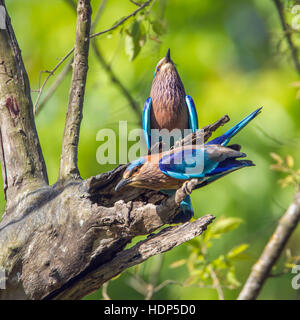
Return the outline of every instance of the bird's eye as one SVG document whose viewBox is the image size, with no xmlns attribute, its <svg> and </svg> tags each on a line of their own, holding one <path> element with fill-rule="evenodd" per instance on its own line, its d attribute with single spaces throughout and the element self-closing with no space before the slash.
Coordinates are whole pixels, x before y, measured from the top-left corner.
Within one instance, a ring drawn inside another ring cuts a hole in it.
<svg viewBox="0 0 300 320">
<path fill-rule="evenodd" d="M 138 167 L 137 166 L 134 170 L 134 172 L 137 172 L 138 171 Z"/>
<path fill-rule="evenodd" d="M 132 174 L 136 173 L 137 171 L 138 173 L 138 167 L 136 167 L 132 170 Z"/>
</svg>

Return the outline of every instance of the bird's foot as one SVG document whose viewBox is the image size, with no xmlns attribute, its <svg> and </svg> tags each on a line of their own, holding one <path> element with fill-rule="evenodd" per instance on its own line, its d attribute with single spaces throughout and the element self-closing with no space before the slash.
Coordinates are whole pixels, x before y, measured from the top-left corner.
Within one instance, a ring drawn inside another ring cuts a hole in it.
<svg viewBox="0 0 300 320">
<path fill-rule="evenodd" d="M 183 184 L 182 188 L 183 192 L 187 195 L 190 195 L 192 192 L 194 188 L 197 183 L 198 179 L 193 179 L 188 181 L 187 181 Z"/>
</svg>

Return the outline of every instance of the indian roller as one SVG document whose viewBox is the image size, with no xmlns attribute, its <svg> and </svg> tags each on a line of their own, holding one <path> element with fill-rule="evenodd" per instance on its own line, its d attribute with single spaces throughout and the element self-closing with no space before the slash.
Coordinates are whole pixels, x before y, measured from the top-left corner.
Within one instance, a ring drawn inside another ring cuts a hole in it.
<svg viewBox="0 0 300 320">
<path fill-rule="evenodd" d="M 143 130 L 148 150 L 151 150 L 151 142 L 155 145 L 155 141 L 151 141 L 151 134 L 151 130 L 156 129 L 160 130 L 167 129 L 169 133 L 174 129 L 179 129 L 181 132 L 181 137 L 182 139 L 184 129 L 189 129 L 194 133 L 198 128 L 198 120 L 195 105 L 192 98 L 188 95 L 186 95 L 184 87 L 175 65 L 171 59 L 170 53 L 170 49 L 168 49 L 166 56 L 159 61 L 155 69 L 154 77 L 150 94 L 144 105 L 143 120 Z M 183 219 L 188 221 L 193 215 L 193 210 L 190 196 L 188 196 L 181 202 L 181 207 L 183 212 L 176 217 L 178 221 Z M 174 144 L 174 137 L 171 136 L 170 147 Z M 161 191 L 170 194 L 173 192 L 167 192 L 163 190 Z"/>
<path fill-rule="evenodd" d="M 149 154 L 138 159 L 129 164 L 124 173 L 122 178 L 114 189 L 119 190 L 125 186 L 131 186 L 139 188 L 144 188 L 156 190 L 175 190 L 181 187 L 187 181 L 194 178 L 198 178 L 196 189 L 203 187 L 212 182 L 232 172 L 245 167 L 255 166 L 251 160 L 240 160 L 239 158 L 247 157 L 245 153 L 240 152 L 241 147 L 236 144 L 227 146 L 231 139 L 260 113 L 261 108 L 253 112 L 222 135 L 202 145 L 188 145 L 155 154 Z"/>
</svg>

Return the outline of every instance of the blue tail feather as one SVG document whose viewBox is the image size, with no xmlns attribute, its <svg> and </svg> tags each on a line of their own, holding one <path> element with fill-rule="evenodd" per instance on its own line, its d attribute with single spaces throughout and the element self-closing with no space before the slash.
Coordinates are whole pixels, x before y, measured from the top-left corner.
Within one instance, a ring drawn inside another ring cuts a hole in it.
<svg viewBox="0 0 300 320">
<path fill-rule="evenodd" d="M 206 143 L 207 144 L 219 144 L 225 146 L 228 144 L 232 137 L 233 137 L 242 129 L 252 120 L 259 114 L 262 108 L 260 108 L 253 112 L 237 124 L 230 129 L 224 134 L 223 135 L 212 140 Z"/>
<path fill-rule="evenodd" d="M 255 166 L 255 165 L 252 161 L 248 160 L 227 159 L 219 164 L 219 166 L 209 174 L 210 176 L 209 178 L 204 181 L 199 183 L 196 187 L 195 189 L 198 189 L 203 187 L 234 171 L 235 171 L 244 167 Z"/>
</svg>

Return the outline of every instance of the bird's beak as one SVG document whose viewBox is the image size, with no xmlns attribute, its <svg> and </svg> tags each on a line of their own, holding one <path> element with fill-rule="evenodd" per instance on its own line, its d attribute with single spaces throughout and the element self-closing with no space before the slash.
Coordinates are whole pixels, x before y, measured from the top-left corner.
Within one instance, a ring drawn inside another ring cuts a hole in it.
<svg viewBox="0 0 300 320">
<path fill-rule="evenodd" d="M 168 50 L 165 57 L 166 61 L 169 62 L 171 61 L 170 53 L 170 49 L 168 49 Z"/>
<path fill-rule="evenodd" d="M 121 179 L 117 185 L 116 184 L 115 191 L 119 191 L 121 189 L 125 186 L 129 184 L 131 181 L 128 179 L 123 179 L 125 178 Z"/>
</svg>

